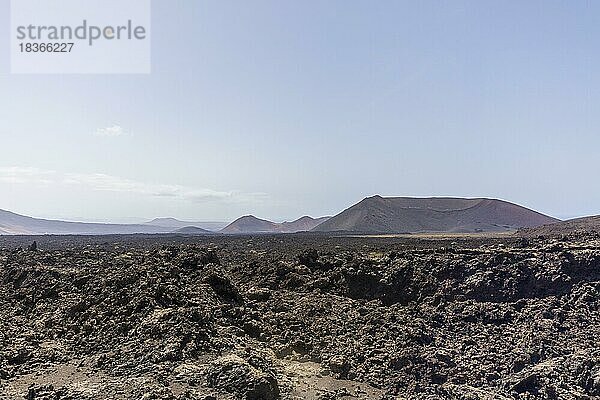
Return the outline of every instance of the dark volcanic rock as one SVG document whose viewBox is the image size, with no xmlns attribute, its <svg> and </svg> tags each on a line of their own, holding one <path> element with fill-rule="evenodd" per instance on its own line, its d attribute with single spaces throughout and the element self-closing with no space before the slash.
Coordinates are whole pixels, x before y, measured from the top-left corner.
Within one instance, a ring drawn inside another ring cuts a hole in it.
<svg viewBox="0 0 600 400">
<path fill-rule="evenodd" d="M 263 371 L 257 363 L 252 364 L 235 355 L 229 355 L 217 359 L 209 365 L 207 373 L 207 379 L 209 386 L 216 388 L 223 389 L 228 392 L 234 394 L 237 398 L 251 400 L 274 400 L 279 398 L 279 389 L 275 374 L 271 371 Z"/>
<path fill-rule="evenodd" d="M 0 399 L 106 399 L 259 399 L 336 398 L 411 399 L 592 399 L 600 396 L 600 243 L 594 236 L 563 239 L 526 238 L 429 240 L 404 238 L 259 237 L 153 238 L 35 238 L 41 251 L 24 251 L 33 238 L 5 238 L 0 251 Z"/>
<path fill-rule="evenodd" d="M 242 298 L 237 288 L 231 281 L 228 277 L 222 274 L 215 272 L 210 272 L 205 278 L 205 282 L 207 282 L 214 291 L 223 301 L 228 302 L 237 303 L 242 301 Z"/>
</svg>

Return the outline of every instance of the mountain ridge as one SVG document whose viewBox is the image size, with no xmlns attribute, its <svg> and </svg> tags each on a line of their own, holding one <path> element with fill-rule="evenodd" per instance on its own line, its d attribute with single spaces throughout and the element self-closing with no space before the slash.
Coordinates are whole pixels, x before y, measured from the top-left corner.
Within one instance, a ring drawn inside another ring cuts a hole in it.
<svg viewBox="0 0 600 400">
<path fill-rule="evenodd" d="M 461 233 L 510 231 L 520 228 L 538 226 L 560 221 L 535 211 L 503 200 L 484 198 L 432 197 L 419 198 L 413 197 L 384 197 L 376 195 L 364 199 L 314 228 L 314 232 L 338 232 L 342 231 L 366 233 L 429 233 L 444 232 Z"/>
<path fill-rule="evenodd" d="M 586 233 L 600 233 L 600 215 L 590 216 L 571 219 L 551 224 L 548 224 L 536 227 L 526 228 L 519 230 L 518 234 L 526 236 L 556 236 Z"/>
<path fill-rule="evenodd" d="M 90 235 L 113 234 L 132 234 L 139 233 L 143 234 L 168 233 L 166 229 L 158 227 L 141 224 L 118 224 L 98 223 L 76 222 L 37 218 L 25 216 L 4 210 L 0 210 L 0 229 L 11 234 L 35 235 L 38 234 L 73 234 Z"/>
<path fill-rule="evenodd" d="M 207 234 L 216 234 L 223 229 L 215 230 L 205 229 L 201 223 L 182 221 L 172 218 L 157 218 L 147 223 L 137 224 L 120 224 L 79 222 L 37 218 L 21 215 L 13 212 L 0 209 L 0 235 L 93 235 L 128 234 L 171 234 L 169 233 L 194 235 Z M 262 220 L 252 216 L 244 216 L 227 225 L 232 225 L 229 232 L 223 233 L 290 233 L 304 231 L 308 231 L 326 219 L 324 218 L 316 219 L 306 216 L 290 222 L 277 223 L 266 220 Z M 236 229 L 234 223 L 240 224 L 246 221 L 247 227 Z M 153 221 L 160 225 L 151 225 Z M 259 227 L 255 228 L 258 220 Z M 223 224 L 215 222 L 214 224 Z"/>
<path fill-rule="evenodd" d="M 308 231 L 319 232 L 390 233 L 427 233 L 442 232 L 461 233 L 484 232 L 500 232 L 540 226 L 560 222 L 556 219 L 519 205 L 502 200 L 485 198 L 434 197 L 417 198 L 413 197 L 384 197 L 376 195 L 364 199 L 332 217 L 313 218 L 306 215 L 292 221 L 274 222 L 251 215 L 245 215 L 228 224 L 217 232 L 227 234 L 291 233 Z M 172 233 L 195 234 L 208 234 L 216 232 L 197 223 L 182 221 L 172 218 L 157 218 L 145 224 L 119 224 L 74 222 L 28 217 L 0 209 L 0 234 L 22 234 L 26 235 L 45 234 L 101 235 L 106 234 L 161 234 Z"/>
<path fill-rule="evenodd" d="M 286 221 L 281 223 L 274 222 L 251 215 L 245 215 L 235 220 L 220 231 L 221 233 L 230 234 L 270 233 L 293 233 L 312 230 L 312 229 L 324 221 L 330 217 L 313 218 L 309 216 L 304 216 L 290 222 Z"/>
</svg>

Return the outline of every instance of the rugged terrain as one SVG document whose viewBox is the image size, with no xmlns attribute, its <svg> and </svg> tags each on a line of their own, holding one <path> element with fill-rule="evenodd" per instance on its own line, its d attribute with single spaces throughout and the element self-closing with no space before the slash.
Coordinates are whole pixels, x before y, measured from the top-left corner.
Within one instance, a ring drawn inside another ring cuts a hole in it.
<svg viewBox="0 0 600 400">
<path fill-rule="evenodd" d="M 3 237 L 0 246 L 0 399 L 319 399 L 589 399 L 600 398 L 600 236 L 579 234 L 552 238 L 531 237 L 426 239 L 422 238 L 363 238 L 302 235 L 190 238 L 159 236 L 65 237 Z"/>
</svg>

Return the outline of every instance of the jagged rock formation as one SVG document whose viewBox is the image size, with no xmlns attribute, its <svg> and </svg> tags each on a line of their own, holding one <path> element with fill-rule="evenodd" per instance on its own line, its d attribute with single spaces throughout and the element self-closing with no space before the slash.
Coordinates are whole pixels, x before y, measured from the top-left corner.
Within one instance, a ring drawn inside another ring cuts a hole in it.
<svg viewBox="0 0 600 400">
<path fill-rule="evenodd" d="M 38 251 L 23 250 L 32 239 L 5 237 L 0 244 L 0 398 L 69 399 L 89 400 L 134 398 L 179 400 L 234 399 L 458 399 L 591 399 L 600 397 L 600 239 L 592 235 L 557 239 L 507 237 L 500 239 L 339 238 L 316 236 L 221 236 L 206 237 L 154 238 L 37 238 Z"/>
</svg>

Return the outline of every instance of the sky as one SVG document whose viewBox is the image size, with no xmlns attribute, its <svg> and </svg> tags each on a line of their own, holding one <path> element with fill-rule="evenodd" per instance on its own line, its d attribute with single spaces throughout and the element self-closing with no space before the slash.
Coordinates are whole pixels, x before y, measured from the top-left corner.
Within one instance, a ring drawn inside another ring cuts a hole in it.
<svg viewBox="0 0 600 400">
<path fill-rule="evenodd" d="M 38 217 L 123 222 L 169 216 L 189 220 L 227 221 L 248 214 L 280 221 L 308 216 L 332 215 L 370 195 L 488 197 L 508 200 L 560 218 L 600 214 L 600 186 L 598 182 L 600 143 L 600 1 L 406 1 L 156 0 L 152 2 L 151 74 L 129 75 L 9 74 L 9 1 L 0 0 L 0 83 L 0 209 Z"/>
</svg>

